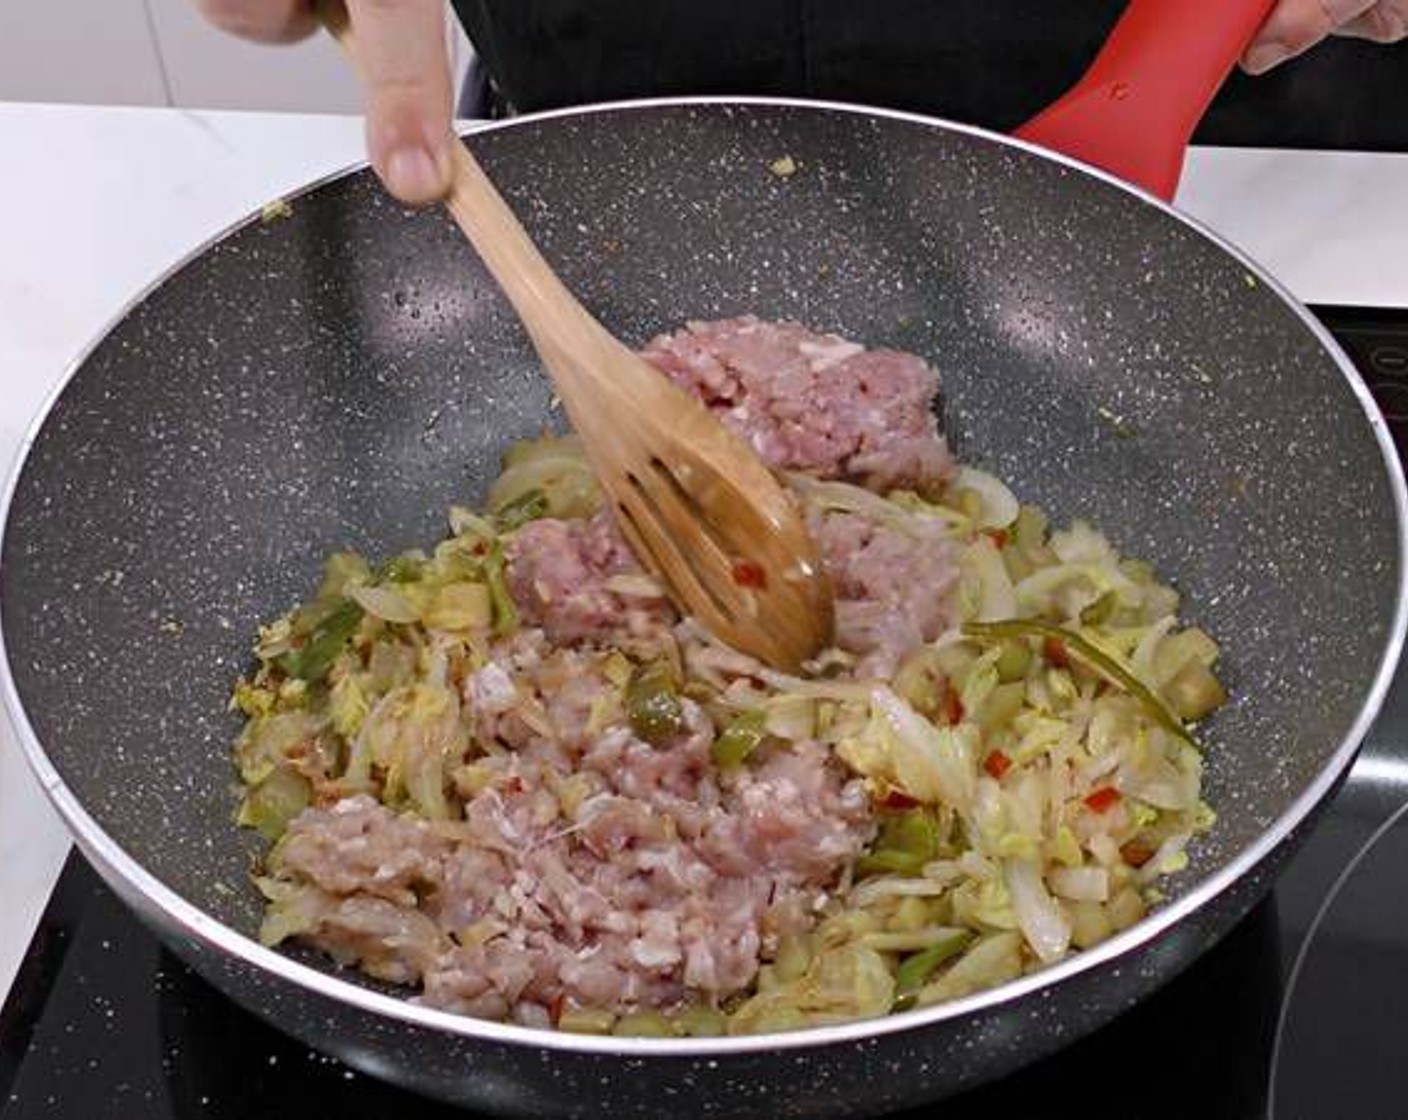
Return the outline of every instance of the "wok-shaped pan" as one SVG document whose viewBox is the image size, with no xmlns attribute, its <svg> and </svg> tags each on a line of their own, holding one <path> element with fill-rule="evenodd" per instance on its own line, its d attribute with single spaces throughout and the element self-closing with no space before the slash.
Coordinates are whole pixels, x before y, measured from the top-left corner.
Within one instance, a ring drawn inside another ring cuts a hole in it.
<svg viewBox="0 0 1408 1120">
<path fill-rule="evenodd" d="M 1155 988 L 1233 925 L 1259 896 L 1343 774 L 1383 695 L 1403 638 L 1403 477 L 1365 388 L 1328 336 L 1269 276 L 1206 232 L 1117 181 L 978 131 L 896 114 L 798 103 L 704 101 L 621 105 L 522 120 L 477 134 L 474 147 L 568 282 L 620 337 L 638 341 L 687 319 L 745 313 L 787 318 L 929 356 L 943 372 L 946 421 L 959 450 L 1062 519 L 1085 516 L 1179 584 L 1189 616 L 1220 640 L 1233 701 L 1209 726 L 1206 794 L 1221 816 L 1162 907 L 1133 929 L 1058 966 L 956 1003 L 859 1024 L 766 1037 L 692 1041 L 571 1037 L 466 1019 L 416 1006 L 317 960 L 264 950 L 253 940 L 261 906 L 246 877 L 257 840 L 234 826 L 228 688 L 248 663 L 252 628 L 308 593 L 324 554 L 346 546 L 379 556 L 438 538 L 447 505 L 479 499 L 503 447 L 555 421 L 549 389 L 511 312 L 445 217 L 396 207 L 364 169 L 299 194 L 286 220 L 251 220 L 197 253 L 139 300 L 82 359 L 37 426 L 9 493 L 0 588 L 9 703 L 29 758 L 84 851 L 118 892 L 201 974 L 275 1024 L 367 1072 L 455 1102 L 532 1115 L 823 1115 L 896 1109 L 996 1077 L 1092 1029 Z M 800 169 L 785 179 L 768 170 L 784 154 Z"/>
</svg>

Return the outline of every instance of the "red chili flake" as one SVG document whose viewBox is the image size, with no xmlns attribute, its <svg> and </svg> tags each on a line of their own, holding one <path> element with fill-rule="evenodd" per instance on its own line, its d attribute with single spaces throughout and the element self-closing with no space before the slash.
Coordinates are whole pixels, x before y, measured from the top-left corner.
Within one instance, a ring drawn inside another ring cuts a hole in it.
<svg viewBox="0 0 1408 1120">
<path fill-rule="evenodd" d="M 1126 863 L 1136 868 L 1141 867 L 1153 857 L 1155 851 L 1146 844 L 1138 840 L 1131 840 L 1120 848 L 1120 852 Z"/>
<path fill-rule="evenodd" d="M 917 799 L 898 789 L 891 787 L 885 793 L 878 802 L 883 808 L 898 810 L 904 810 L 916 808 L 920 803 Z"/>
<path fill-rule="evenodd" d="M 1122 799 L 1120 792 L 1113 787 L 1107 786 L 1096 789 L 1084 799 L 1086 805 L 1093 811 L 1099 813 L 1106 812 Z"/>
<path fill-rule="evenodd" d="M 1052 637 L 1046 637 L 1043 643 L 1043 654 L 1046 660 L 1057 668 L 1066 668 L 1070 666 L 1071 660 L 1065 644 L 1060 638 Z"/>
<path fill-rule="evenodd" d="M 995 749 L 985 757 L 983 765 L 986 772 L 995 779 L 1000 779 L 1009 771 L 1013 764 L 1011 758 L 1000 749 Z"/>
<path fill-rule="evenodd" d="M 949 689 L 945 695 L 944 715 L 947 724 L 951 726 L 960 723 L 966 715 L 966 711 L 959 695 L 955 690 Z"/>
<path fill-rule="evenodd" d="M 764 568 L 756 562 L 743 560 L 735 562 L 732 569 L 732 575 L 735 583 L 742 587 L 761 589 L 767 588 L 767 574 Z"/>
<path fill-rule="evenodd" d="M 553 1025 L 557 1026 L 560 1022 L 565 1006 L 566 999 L 565 994 L 559 992 L 550 1002 L 549 1009 L 550 1018 Z"/>
<path fill-rule="evenodd" d="M 521 776 L 517 775 L 510 775 L 504 780 L 503 787 L 507 793 L 518 794 L 522 793 L 527 789 L 526 784 Z"/>
<path fill-rule="evenodd" d="M 489 546 L 484 541 L 476 541 L 470 550 L 472 555 L 477 556 L 485 556 L 489 550 Z"/>
<path fill-rule="evenodd" d="M 998 528 L 984 530 L 985 535 L 989 537 L 997 549 L 1001 550 L 1007 547 L 1010 541 L 1010 535 L 1007 530 Z"/>
</svg>

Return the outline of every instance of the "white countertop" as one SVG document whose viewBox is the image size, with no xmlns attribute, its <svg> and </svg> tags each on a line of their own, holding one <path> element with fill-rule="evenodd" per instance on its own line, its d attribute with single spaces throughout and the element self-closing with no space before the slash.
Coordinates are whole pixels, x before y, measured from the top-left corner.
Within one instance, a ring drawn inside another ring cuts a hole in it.
<svg viewBox="0 0 1408 1120">
<path fill-rule="evenodd" d="M 0 463 L 11 464 L 30 422 L 76 356 L 140 289 L 196 245 L 272 198 L 362 157 L 361 121 L 351 117 L 0 104 L 0 415 Z M 1408 156 L 1203 149 L 1192 152 L 1178 203 L 1261 261 L 1305 302 L 1408 307 Z M 0 999 L 7 991 L 69 846 L 63 830 L 24 763 L 8 723 L 0 716 L 0 965 Z"/>
</svg>

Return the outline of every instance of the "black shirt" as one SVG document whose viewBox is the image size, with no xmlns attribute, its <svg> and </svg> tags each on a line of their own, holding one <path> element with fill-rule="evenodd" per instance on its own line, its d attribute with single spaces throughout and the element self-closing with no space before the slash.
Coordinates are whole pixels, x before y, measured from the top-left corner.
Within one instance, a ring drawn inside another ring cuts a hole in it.
<svg viewBox="0 0 1408 1120">
<path fill-rule="evenodd" d="M 1125 0 L 454 0 L 454 5 L 487 69 L 498 99 L 507 111 L 527 111 L 630 97 L 696 94 L 749 94 L 802 96 L 911 110 L 1005 130 L 1023 121 L 1078 80 L 1125 6 Z M 1341 41 L 1324 46 L 1262 79 L 1233 75 L 1198 136 L 1204 142 L 1408 149 L 1408 50 Z"/>
</svg>

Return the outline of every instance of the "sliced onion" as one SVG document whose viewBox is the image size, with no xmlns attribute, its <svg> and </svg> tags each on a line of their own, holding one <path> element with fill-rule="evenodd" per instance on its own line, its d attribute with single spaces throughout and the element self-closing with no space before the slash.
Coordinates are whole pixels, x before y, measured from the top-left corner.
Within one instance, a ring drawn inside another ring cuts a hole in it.
<svg viewBox="0 0 1408 1120">
<path fill-rule="evenodd" d="M 1131 668 L 1142 677 L 1147 679 L 1153 675 L 1155 653 L 1159 645 L 1176 624 L 1177 620 L 1174 615 L 1167 615 L 1149 627 L 1136 646 L 1130 660 Z"/>
<path fill-rule="evenodd" d="M 932 803 L 944 802 L 966 813 L 973 802 L 976 780 L 976 764 L 973 740 L 978 731 L 971 725 L 939 729 L 922 717 L 888 688 L 881 686 L 872 691 L 872 707 L 884 720 L 891 734 L 894 771 L 900 785 L 911 795 Z"/>
<path fill-rule="evenodd" d="M 1109 899 L 1109 873 L 1104 867 L 1083 867 L 1077 868 L 1059 867 L 1052 870 L 1047 876 L 1052 892 L 1057 896 L 1066 900 L 1103 903 Z"/>
<path fill-rule="evenodd" d="M 775 689 L 794 695 L 841 702 L 868 702 L 872 697 L 872 688 L 865 683 L 842 680 L 810 680 L 767 669 L 755 669 L 753 675 Z"/>
<path fill-rule="evenodd" d="M 1176 870 L 1179 859 L 1191 838 L 1190 833 L 1177 833 L 1164 840 L 1154 854 L 1138 872 L 1140 882 L 1148 882 L 1163 874 L 1169 874 Z"/>
<path fill-rule="evenodd" d="M 869 948 L 882 952 L 895 952 L 906 953 L 922 951 L 935 945 L 952 942 L 956 937 L 971 941 L 971 931 L 958 927 L 935 926 L 911 931 L 884 931 L 865 934 L 859 939 L 859 943 Z"/>
<path fill-rule="evenodd" d="M 979 536 L 965 549 L 960 558 L 960 571 L 968 595 L 975 608 L 974 621 L 996 621 L 1013 617 L 1018 613 L 1018 596 L 999 551 L 993 542 L 984 536 Z"/>
<path fill-rule="evenodd" d="M 1116 841 L 1106 832 L 1096 832 L 1087 837 L 1084 842 L 1087 849 L 1101 864 L 1107 867 L 1112 867 L 1123 863 L 1123 856 Z"/>
<path fill-rule="evenodd" d="M 463 506 L 451 506 L 448 516 L 449 525 L 453 536 L 457 537 L 469 534 L 475 537 L 492 540 L 496 534 L 495 528 L 489 521 Z"/>
<path fill-rule="evenodd" d="M 418 622 L 421 612 L 412 601 L 400 592 L 392 588 L 363 585 L 356 585 L 346 588 L 346 594 L 371 615 L 384 621 L 402 624 Z"/>
<path fill-rule="evenodd" d="M 1035 860 L 1011 858 L 1003 861 L 1004 877 L 1021 930 L 1031 948 L 1044 963 L 1050 963 L 1063 957 L 1069 949 L 1072 934 L 1071 925 L 1047 889 L 1039 865 Z"/>
<path fill-rule="evenodd" d="M 645 573 L 632 572 L 614 574 L 606 579 L 605 584 L 606 590 L 626 598 L 649 599 L 661 599 L 665 597 L 665 593 L 659 582 Z"/>
<path fill-rule="evenodd" d="M 968 466 L 960 467 L 958 475 L 953 485 L 958 491 L 967 490 L 977 494 L 981 501 L 981 508 L 976 522 L 977 528 L 1005 528 L 1015 521 L 1020 511 L 1020 505 L 1011 490 L 1000 480 L 990 473 Z"/>
<path fill-rule="evenodd" d="M 856 513 L 881 522 L 890 522 L 903 519 L 907 512 L 884 498 L 855 484 L 832 480 L 822 480 L 797 472 L 789 472 L 786 476 L 788 483 L 804 497 L 827 511 Z"/>
<path fill-rule="evenodd" d="M 1117 558 L 1105 536 L 1085 522 L 1077 520 L 1072 523 L 1068 529 L 1053 531 L 1050 536 L 1050 548 L 1063 563 L 1102 564 L 1112 564 Z"/>
<path fill-rule="evenodd" d="M 1200 791 L 1201 777 L 1197 771 L 1184 771 L 1166 757 L 1145 757 L 1138 765 L 1125 766 L 1121 771 L 1118 782 L 1122 793 L 1162 810 L 1175 811 L 1190 811 L 1196 807 Z"/>
<path fill-rule="evenodd" d="M 912 536 L 918 533 L 921 521 L 930 526 L 940 522 L 956 530 L 969 522 L 963 515 L 940 506 L 929 506 L 922 510 L 912 510 L 854 484 L 833 480 L 819 480 L 800 473 L 788 472 L 785 480 L 804 500 L 824 512 L 835 512 L 855 514 Z"/>
<path fill-rule="evenodd" d="M 1128 580 L 1112 566 L 1065 563 L 1038 569 L 1015 585 L 1015 595 L 1022 606 L 1039 613 L 1045 613 L 1053 603 L 1056 594 L 1077 581 L 1084 581 L 1088 588 L 1076 589 L 1078 593 L 1059 605 L 1064 606 L 1068 615 L 1073 618 L 1107 591 L 1119 591 L 1130 585 Z"/>
<path fill-rule="evenodd" d="M 765 707 L 765 726 L 769 734 L 794 741 L 811 738 L 815 733 L 817 704 L 814 698 L 791 695 L 783 695 L 769 700 Z"/>
<path fill-rule="evenodd" d="M 857 909 L 864 909 L 886 898 L 915 897 L 940 897 L 963 876 L 954 861 L 935 861 L 925 866 L 923 878 L 903 876 L 884 876 L 867 879 L 852 890 L 849 903 Z"/>
</svg>

